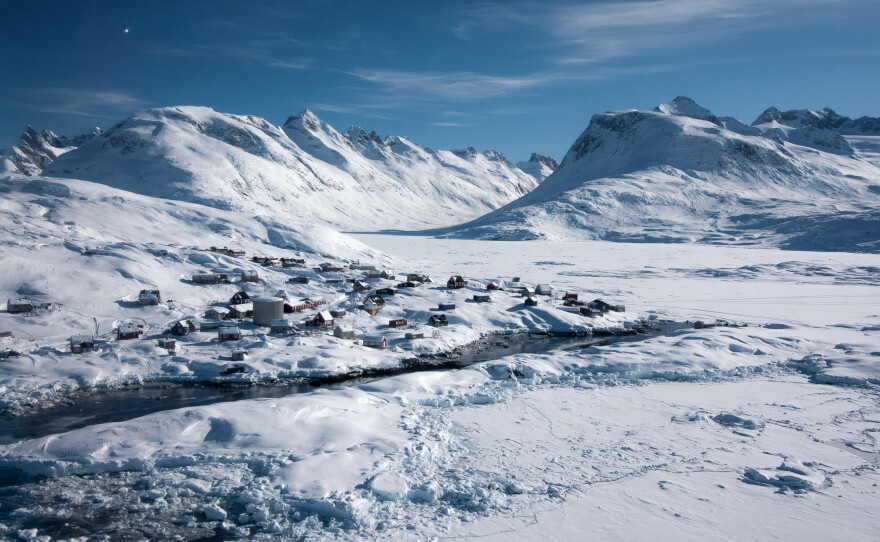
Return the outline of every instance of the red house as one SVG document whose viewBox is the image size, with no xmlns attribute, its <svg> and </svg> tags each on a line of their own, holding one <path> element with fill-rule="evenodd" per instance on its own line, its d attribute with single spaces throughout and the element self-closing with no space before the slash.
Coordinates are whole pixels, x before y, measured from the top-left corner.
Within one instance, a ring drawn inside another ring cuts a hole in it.
<svg viewBox="0 0 880 542">
<path fill-rule="evenodd" d="M 329 311 L 321 311 L 312 319 L 307 321 L 306 325 L 314 327 L 334 326 L 334 319 Z"/>
<path fill-rule="evenodd" d="M 241 333 L 238 327 L 221 327 L 218 331 L 218 338 L 220 342 L 227 341 L 237 341 L 241 339 Z"/>
<path fill-rule="evenodd" d="M 143 332 L 143 327 L 133 323 L 121 323 L 117 329 L 117 340 L 139 339 Z"/>
<path fill-rule="evenodd" d="M 568 292 L 564 294 L 563 299 L 564 300 L 568 300 L 577 301 L 578 299 L 578 294 L 576 293 L 570 293 Z"/>
<path fill-rule="evenodd" d="M 403 319 L 394 319 L 389 321 L 389 327 L 394 328 L 400 328 L 405 327 L 408 325 L 407 320 Z"/>
<path fill-rule="evenodd" d="M 451 289 L 460 289 L 466 287 L 466 282 L 462 276 L 452 276 L 447 282 L 447 287 Z"/>
<path fill-rule="evenodd" d="M 503 289 L 495 282 L 491 282 L 487 284 L 486 289 L 490 291 L 498 291 Z"/>
</svg>

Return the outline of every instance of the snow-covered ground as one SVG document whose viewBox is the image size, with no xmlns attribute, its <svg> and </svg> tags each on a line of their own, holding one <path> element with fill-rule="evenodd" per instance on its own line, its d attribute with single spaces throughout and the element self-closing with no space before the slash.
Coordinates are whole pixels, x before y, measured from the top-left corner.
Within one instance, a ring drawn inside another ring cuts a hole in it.
<svg viewBox="0 0 880 542">
<path fill-rule="evenodd" d="M 571 351 L 516 355 L 457 371 L 414 373 L 343 388 L 329 388 L 279 399 L 264 399 L 175 410 L 0 447 L 0 465 L 51 478 L 0 489 L 0 534 L 5 537 L 50 535 L 60 539 L 104 533 L 114 536 L 193 539 L 219 533 L 259 539 L 549 539 L 829 539 L 873 540 L 880 523 L 874 512 L 880 502 L 877 432 L 880 418 L 880 256 L 695 245 L 464 241 L 406 236 L 356 235 L 390 266 L 490 280 L 514 277 L 621 303 L 628 308 L 618 326 L 639 315 L 707 322 L 720 318 L 743 326 L 677 330 L 651 339 Z M 569 313 L 547 306 L 528 318 L 512 299 L 493 296 L 492 308 L 459 302 L 462 327 L 486 330 L 559 322 L 570 327 Z M 322 368 L 357 359 L 391 359 L 396 353 L 377 354 L 317 337 L 294 344 L 253 343 L 261 353 L 254 367 L 271 367 L 288 352 L 298 366 L 305 356 L 319 359 Z M 391 299 L 423 315 L 448 292 L 430 288 Z M 19 366 L 3 378 L 14 387 L 43 371 L 55 380 L 53 365 L 73 360 L 54 353 L 58 361 Z M 117 355 L 117 368 L 148 353 Z"/>
</svg>

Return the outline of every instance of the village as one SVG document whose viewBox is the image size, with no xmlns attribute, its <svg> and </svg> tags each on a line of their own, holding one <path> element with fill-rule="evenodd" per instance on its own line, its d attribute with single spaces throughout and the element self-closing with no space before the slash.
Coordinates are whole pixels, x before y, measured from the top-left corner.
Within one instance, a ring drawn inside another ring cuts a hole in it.
<svg viewBox="0 0 880 542">
<path fill-rule="evenodd" d="M 589 335 L 594 328 L 608 324 L 600 316 L 625 312 L 625 307 L 600 300 L 585 301 L 583 292 L 556 291 L 548 284 L 530 284 L 519 277 L 485 280 L 452 275 L 446 281 L 418 272 L 395 273 L 372 264 L 312 260 L 315 255 L 265 256 L 246 257 L 245 251 L 223 247 L 193 248 L 189 250 L 209 253 L 215 257 L 208 269 L 196 269 L 179 279 L 179 286 L 173 293 L 148 285 L 116 302 L 131 317 L 116 319 L 111 330 L 75 333 L 66 340 L 69 355 L 99 355 L 113 344 L 148 341 L 157 348 L 156 357 L 170 356 L 179 361 L 184 354 L 215 359 L 216 378 L 247 373 L 251 349 L 264 347 L 267 339 L 278 341 L 302 339 L 346 342 L 355 347 L 416 355 L 433 354 L 474 341 L 486 333 L 515 333 L 524 331 Z M 20 297 L 7 300 L 7 312 L 11 317 L 26 318 L 65 308 L 48 301 Z M 477 316 L 491 324 L 495 313 L 521 312 L 524 319 L 545 321 L 549 311 L 557 312 L 555 324 L 540 326 L 501 326 L 473 325 Z M 181 298 L 187 289 L 199 289 L 202 299 L 206 294 L 215 300 L 198 310 L 181 310 L 174 298 Z M 170 258 L 173 250 L 150 250 L 153 258 Z M 4 347 L 0 359 L 12 358 L 21 352 Z M 184 314 L 162 321 L 161 314 Z M 0 335 L 11 338 L 14 333 L 0 329 Z M 46 337 L 46 342 L 58 343 L 56 337 Z M 39 347 L 42 337 L 31 340 Z"/>
</svg>

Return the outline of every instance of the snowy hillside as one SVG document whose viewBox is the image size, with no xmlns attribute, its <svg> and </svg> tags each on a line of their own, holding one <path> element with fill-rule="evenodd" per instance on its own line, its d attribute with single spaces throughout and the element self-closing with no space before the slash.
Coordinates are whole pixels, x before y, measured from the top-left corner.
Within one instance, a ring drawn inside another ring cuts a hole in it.
<svg viewBox="0 0 880 542">
<path fill-rule="evenodd" d="M 623 241 L 651 241 L 762 244 L 812 250 L 880 251 L 880 167 L 855 152 L 842 134 L 810 126 L 791 129 L 786 138 L 765 126 L 750 127 L 731 118 L 720 118 L 684 97 L 650 111 L 622 111 L 597 114 L 563 159 L 558 169 L 533 191 L 514 202 L 479 219 L 441 233 L 454 237 L 493 239 L 601 239 Z"/>
<path fill-rule="evenodd" d="M 174 107 L 141 111 L 49 165 L 43 173 L 52 176 L 83 179 L 150 196 L 193 202 L 223 209 L 236 209 L 259 215 L 291 215 L 340 228 L 368 230 L 391 228 L 409 229 L 453 224 L 484 214 L 528 192 L 537 184 L 534 178 L 515 167 L 497 151 L 435 151 L 418 146 L 404 137 L 382 137 L 355 127 L 343 135 L 308 111 L 289 118 L 282 129 L 258 117 L 223 114 L 204 107 Z"/>
</svg>

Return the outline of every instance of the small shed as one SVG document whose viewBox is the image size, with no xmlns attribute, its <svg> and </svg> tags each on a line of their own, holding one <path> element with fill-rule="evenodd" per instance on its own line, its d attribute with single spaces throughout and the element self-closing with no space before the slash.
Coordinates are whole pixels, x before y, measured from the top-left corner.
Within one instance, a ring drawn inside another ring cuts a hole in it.
<svg viewBox="0 0 880 542">
<path fill-rule="evenodd" d="M 548 296 L 552 295 L 552 291 L 551 287 L 547 284 L 539 284 L 535 289 L 535 295 L 541 295 Z"/>
<path fill-rule="evenodd" d="M 492 281 L 487 284 L 486 289 L 490 291 L 497 291 L 502 290 L 501 286 L 496 282 Z"/>
<path fill-rule="evenodd" d="M 231 361 L 245 361 L 247 357 L 247 351 L 243 349 L 234 350 L 231 354 Z"/>
<path fill-rule="evenodd" d="M 423 284 L 422 283 L 417 281 L 407 281 L 400 283 L 396 286 L 399 288 L 415 288 L 419 287 Z"/>
<path fill-rule="evenodd" d="M 220 342 L 229 341 L 237 341 L 241 339 L 241 332 L 239 328 L 234 326 L 229 326 L 227 327 L 220 327 L 218 330 L 218 338 Z"/>
<path fill-rule="evenodd" d="M 614 307 L 608 303 L 600 299 L 596 299 L 589 303 L 588 306 L 595 311 L 602 312 L 606 312 L 614 310 Z"/>
<path fill-rule="evenodd" d="M 291 320 L 283 319 L 272 319 L 270 322 L 270 332 L 274 334 L 289 334 L 298 330 Z"/>
<path fill-rule="evenodd" d="M 70 349 L 72 353 L 82 353 L 86 351 L 94 350 L 95 346 L 95 341 L 93 336 L 89 335 L 78 335 L 70 338 Z"/>
<path fill-rule="evenodd" d="M 315 315 L 312 319 L 307 321 L 307 325 L 314 327 L 334 326 L 334 319 L 329 311 L 321 311 Z"/>
<path fill-rule="evenodd" d="M 590 317 L 594 315 L 594 310 L 591 308 L 587 306 L 581 306 L 579 309 L 581 315 Z"/>
<path fill-rule="evenodd" d="M 222 308 L 211 308 L 206 310 L 204 314 L 204 318 L 211 320 L 221 320 L 225 318 L 229 313 L 228 309 Z"/>
<path fill-rule="evenodd" d="M 466 282 L 462 276 L 452 276 L 447 282 L 447 287 L 451 289 L 460 289 L 466 287 Z"/>
<path fill-rule="evenodd" d="M 135 323 L 120 323 L 117 328 L 117 340 L 122 340 L 139 339 L 143 333 L 143 326 Z"/>
<path fill-rule="evenodd" d="M 184 319 L 178 321 L 174 323 L 170 330 L 172 334 L 178 336 L 182 336 L 186 335 L 191 332 L 196 331 L 196 325 L 190 320 Z"/>
<path fill-rule="evenodd" d="M 261 264 L 265 267 L 279 268 L 283 265 L 281 260 L 279 259 L 265 259 Z"/>
<path fill-rule="evenodd" d="M 527 297 L 524 302 L 524 306 L 534 307 L 538 305 L 538 300 L 534 297 Z"/>
<path fill-rule="evenodd" d="M 363 346 L 378 349 L 385 349 L 387 346 L 387 341 L 386 337 L 382 336 L 365 336 L 362 340 Z"/>
<path fill-rule="evenodd" d="M 387 295 L 392 296 L 396 295 L 397 291 L 397 289 L 390 287 L 384 287 L 386 288 L 381 288 L 376 290 L 376 293 L 382 295 Z"/>
<path fill-rule="evenodd" d="M 304 276 L 295 276 L 288 279 L 288 283 L 308 284 L 310 279 L 308 277 Z"/>
<path fill-rule="evenodd" d="M 391 328 L 399 328 L 406 327 L 408 324 L 406 319 L 392 319 L 391 321 L 390 319 L 388 326 Z"/>
<path fill-rule="evenodd" d="M 176 351 L 177 345 L 177 341 L 174 339 L 165 338 L 161 338 L 158 342 L 158 346 L 170 352 Z"/>
<path fill-rule="evenodd" d="M 329 311 L 331 315 L 334 319 L 343 317 L 347 315 L 347 311 L 344 309 L 335 309 Z"/>
<path fill-rule="evenodd" d="M 234 257 L 240 258 L 245 257 L 245 252 L 244 250 L 236 249 L 231 249 L 227 251 L 227 255 Z"/>
<path fill-rule="evenodd" d="M 578 299 L 578 294 L 576 293 L 566 292 L 563 296 L 562 300 L 567 301 L 577 301 Z"/>
<path fill-rule="evenodd" d="M 454 303 L 439 303 L 438 306 L 439 310 L 443 311 L 448 310 L 455 310 L 456 306 Z"/>
<path fill-rule="evenodd" d="M 473 301 L 477 303 L 484 303 L 492 301 L 490 295 L 486 294 L 474 294 L 473 297 Z"/>
<path fill-rule="evenodd" d="M 161 297 L 160 290 L 152 290 L 144 289 L 140 291 L 138 298 L 138 303 L 143 306 L 152 305 L 158 305 L 161 301 Z"/>
<path fill-rule="evenodd" d="M 239 291 L 232 296 L 229 303 L 232 305 L 238 305 L 250 303 L 251 299 L 248 293 L 244 291 Z"/>
<path fill-rule="evenodd" d="M 422 332 L 407 332 L 405 335 L 405 339 L 410 340 L 423 339 L 424 337 L 424 333 Z"/>
<path fill-rule="evenodd" d="M 427 322 L 429 326 L 436 327 L 442 327 L 448 325 L 448 320 L 445 314 L 432 314 L 429 318 Z"/>
<path fill-rule="evenodd" d="M 614 305 L 611 310 L 615 312 L 626 312 L 625 307 L 624 305 Z"/>
<path fill-rule="evenodd" d="M 348 328 L 344 328 L 341 326 L 336 326 L 334 330 L 333 335 L 338 338 L 345 339 L 355 339 L 356 337 L 355 333 L 352 329 Z"/>
<path fill-rule="evenodd" d="M 534 288 L 527 286 L 523 286 L 519 287 L 519 293 L 520 293 L 522 297 L 532 297 L 536 295 L 536 293 L 535 288 Z"/>
</svg>

